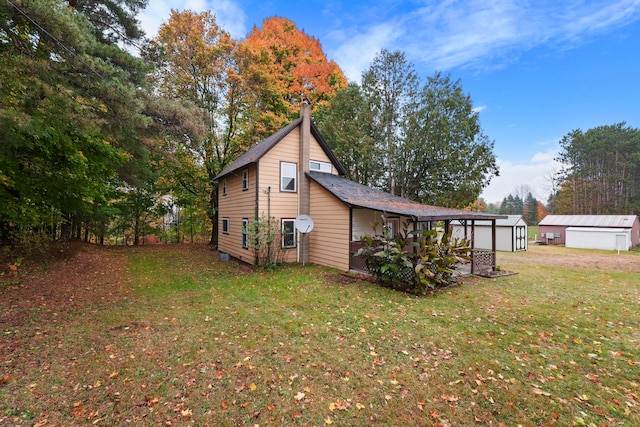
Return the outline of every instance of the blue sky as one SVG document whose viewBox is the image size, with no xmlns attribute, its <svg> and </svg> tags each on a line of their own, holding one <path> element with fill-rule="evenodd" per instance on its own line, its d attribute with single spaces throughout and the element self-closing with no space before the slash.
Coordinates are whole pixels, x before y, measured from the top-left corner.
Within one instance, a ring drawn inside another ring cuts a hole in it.
<svg viewBox="0 0 640 427">
<path fill-rule="evenodd" d="M 540 201 L 546 202 L 550 188 L 549 178 L 558 167 L 553 160 L 559 149 L 559 140 L 574 129 L 586 130 L 623 121 L 635 128 L 640 128 L 640 0 L 567 1 L 563 0 L 453 0 L 437 1 L 423 0 L 403 1 L 317 0 L 295 1 L 260 0 L 149 0 L 149 5 L 139 18 L 148 36 L 154 36 L 159 25 L 169 17 L 171 9 L 214 12 L 220 25 L 238 39 L 244 38 L 254 25 L 259 26 L 265 18 L 278 15 L 290 19 L 308 34 L 319 39 L 328 57 L 336 61 L 350 80 L 358 81 L 380 49 L 401 50 L 423 78 L 442 70 L 461 82 L 464 91 L 470 95 L 479 114 L 483 130 L 495 143 L 494 152 L 497 156 L 501 172 L 481 195 L 489 202 L 498 202 L 515 190 L 528 186 Z"/>
</svg>

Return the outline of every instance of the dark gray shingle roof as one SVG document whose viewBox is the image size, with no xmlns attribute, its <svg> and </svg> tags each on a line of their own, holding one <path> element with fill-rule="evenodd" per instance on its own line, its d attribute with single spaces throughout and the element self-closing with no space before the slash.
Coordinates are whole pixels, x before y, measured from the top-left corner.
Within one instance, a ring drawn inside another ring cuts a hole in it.
<svg viewBox="0 0 640 427">
<path fill-rule="evenodd" d="M 349 206 L 365 208 L 398 215 L 410 216 L 416 221 L 446 220 L 453 219 L 485 220 L 505 218 L 507 216 L 460 210 L 421 204 L 389 193 L 356 183 L 340 176 L 325 173 L 310 171 L 307 176 Z"/>
</svg>

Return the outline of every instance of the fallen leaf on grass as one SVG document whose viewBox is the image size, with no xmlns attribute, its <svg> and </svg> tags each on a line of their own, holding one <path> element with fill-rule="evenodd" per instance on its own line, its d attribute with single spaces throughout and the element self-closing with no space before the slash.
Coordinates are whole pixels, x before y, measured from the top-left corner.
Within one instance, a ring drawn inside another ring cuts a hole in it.
<svg viewBox="0 0 640 427">
<path fill-rule="evenodd" d="M 295 395 L 294 399 L 297 401 L 302 401 L 305 397 L 305 393 L 301 392 L 299 392 Z"/>
<path fill-rule="evenodd" d="M 39 423 L 34 424 L 34 427 L 41 427 L 45 426 L 48 422 L 48 420 L 46 419 L 43 420 L 38 422 Z"/>
<path fill-rule="evenodd" d="M 545 391 L 538 388 L 534 388 L 533 390 L 534 394 L 542 395 L 546 396 L 550 396 L 551 394 L 549 392 L 545 392 Z"/>
<path fill-rule="evenodd" d="M 336 400 L 335 402 L 331 402 L 329 405 L 329 410 L 333 412 L 333 411 L 337 410 L 346 411 L 351 405 L 350 401 L 346 401 Z"/>
<path fill-rule="evenodd" d="M 592 373 L 588 373 L 590 374 L 585 375 L 586 378 L 594 382 L 596 385 L 601 386 L 602 384 L 599 380 L 599 375 Z"/>
<path fill-rule="evenodd" d="M 457 396 L 453 396 L 445 394 L 441 394 L 441 399 L 446 401 L 449 402 L 456 402 L 459 400 Z"/>
</svg>

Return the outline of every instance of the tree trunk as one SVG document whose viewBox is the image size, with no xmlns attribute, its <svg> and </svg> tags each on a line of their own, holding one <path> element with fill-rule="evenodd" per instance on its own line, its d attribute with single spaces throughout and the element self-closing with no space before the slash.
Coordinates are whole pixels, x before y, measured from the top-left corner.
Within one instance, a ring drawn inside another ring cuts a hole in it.
<svg viewBox="0 0 640 427">
<path fill-rule="evenodd" d="M 60 228 L 60 240 L 67 241 L 71 240 L 72 232 L 72 215 L 68 213 L 62 216 L 63 219 Z"/>
</svg>

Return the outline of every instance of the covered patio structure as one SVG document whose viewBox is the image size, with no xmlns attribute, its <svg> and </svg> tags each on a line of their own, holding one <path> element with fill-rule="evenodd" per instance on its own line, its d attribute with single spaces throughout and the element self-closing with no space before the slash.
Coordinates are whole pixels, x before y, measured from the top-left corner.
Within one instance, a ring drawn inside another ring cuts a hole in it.
<svg viewBox="0 0 640 427">
<path fill-rule="evenodd" d="M 385 226 L 392 236 L 406 227 L 408 231 L 442 228 L 447 233 L 452 224 L 461 224 L 468 232 L 467 238 L 471 243 L 471 255 L 470 272 L 473 274 L 496 270 L 496 219 L 508 218 L 504 215 L 492 214 L 455 209 L 422 204 L 356 183 L 336 175 L 308 172 L 308 176 L 349 208 L 350 245 L 349 250 L 349 270 L 366 272 L 365 260 L 354 255 L 362 245 L 360 238 L 365 235 L 381 235 Z M 476 221 L 491 222 L 492 245 L 490 249 L 476 249 L 474 243 L 474 234 Z"/>
</svg>

